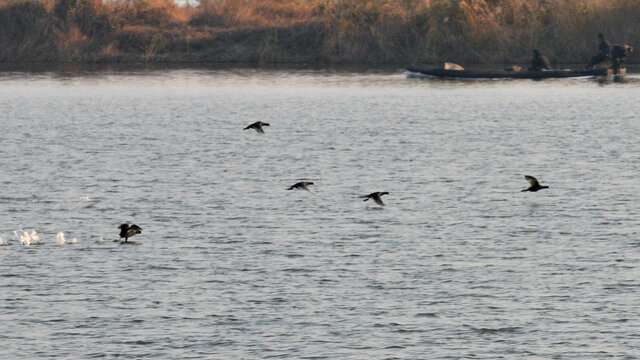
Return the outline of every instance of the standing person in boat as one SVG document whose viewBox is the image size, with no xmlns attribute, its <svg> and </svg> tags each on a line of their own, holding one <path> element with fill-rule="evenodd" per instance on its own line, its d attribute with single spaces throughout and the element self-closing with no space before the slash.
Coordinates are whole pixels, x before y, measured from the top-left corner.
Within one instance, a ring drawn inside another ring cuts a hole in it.
<svg viewBox="0 0 640 360">
<path fill-rule="evenodd" d="M 609 43 L 604 37 L 603 33 L 599 33 L 598 36 L 599 46 L 598 44 L 599 53 L 593 57 L 585 68 L 586 69 L 590 69 L 594 67 L 594 66 L 610 59 L 610 50 L 611 48 Z"/>
<path fill-rule="evenodd" d="M 531 60 L 531 65 L 528 70 L 531 71 L 542 71 L 549 70 L 551 67 L 550 63 L 547 57 L 541 54 L 539 50 L 534 48 L 533 52 L 533 56 Z"/>
<path fill-rule="evenodd" d="M 614 71 L 614 74 L 619 74 L 621 65 L 624 61 L 626 57 L 633 51 L 633 48 L 626 44 L 622 45 L 614 45 L 611 49 L 611 67 Z"/>
</svg>

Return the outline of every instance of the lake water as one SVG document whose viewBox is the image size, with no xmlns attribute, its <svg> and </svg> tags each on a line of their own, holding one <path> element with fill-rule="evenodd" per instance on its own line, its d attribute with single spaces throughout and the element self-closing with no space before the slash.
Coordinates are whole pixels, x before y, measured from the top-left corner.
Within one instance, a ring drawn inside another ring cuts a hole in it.
<svg viewBox="0 0 640 360">
<path fill-rule="evenodd" d="M 186 69 L 0 71 L 0 238 L 0 358 L 243 359 L 639 359 L 640 353 L 640 77 L 631 74 L 626 83 L 602 84 L 590 79 L 535 81 L 439 81 L 405 76 L 402 69 L 370 70 Z M 119 245 L 117 225 L 125 222 L 138 224 L 145 232 L 132 238 L 138 245 Z M 535 175 L 548 190 L 525 192 L 524 174 Z M 387 191 L 385 208 L 357 197 L 376 191 Z M 314 181 L 311 192 L 285 190 L 300 180 Z M 270 123 L 263 135 L 242 128 L 258 120 Z"/>
</svg>

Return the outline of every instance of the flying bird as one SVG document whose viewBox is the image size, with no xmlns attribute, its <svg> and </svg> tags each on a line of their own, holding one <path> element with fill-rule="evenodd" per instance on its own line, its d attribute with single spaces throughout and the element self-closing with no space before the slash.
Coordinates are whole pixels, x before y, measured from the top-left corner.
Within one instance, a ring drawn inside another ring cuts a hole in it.
<svg viewBox="0 0 640 360">
<path fill-rule="evenodd" d="M 254 123 L 253 123 L 242 130 L 253 129 L 255 129 L 257 133 L 264 134 L 263 126 L 270 126 L 269 123 L 261 122 L 262 121 L 258 121 Z"/>
<path fill-rule="evenodd" d="M 364 198 L 363 202 L 364 201 L 371 199 L 377 204 L 381 206 L 385 206 L 381 198 L 381 196 L 390 194 L 388 193 L 390 192 L 375 192 L 368 195 L 359 196 L 361 197 L 359 198 Z"/>
<path fill-rule="evenodd" d="M 547 189 L 550 187 L 548 186 L 541 186 L 538 181 L 535 177 L 529 175 L 525 175 L 524 177 L 526 181 L 528 181 L 530 185 L 530 187 L 526 189 L 522 190 L 522 192 L 530 191 L 532 192 L 536 192 L 542 189 Z"/>
<path fill-rule="evenodd" d="M 306 182 L 302 181 L 304 182 L 299 182 L 289 187 L 287 190 L 294 190 L 294 189 L 310 191 L 308 188 L 309 185 L 314 185 L 314 183 L 312 182 Z"/>
<path fill-rule="evenodd" d="M 120 239 L 125 238 L 124 242 L 127 242 L 129 237 L 131 237 L 137 234 L 141 234 L 142 233 L 142 229 L 138 226 L 134 224 L 130 225 L 125 223 L 118 226 L 118 229 L 120 229 Z"/>
</svg>

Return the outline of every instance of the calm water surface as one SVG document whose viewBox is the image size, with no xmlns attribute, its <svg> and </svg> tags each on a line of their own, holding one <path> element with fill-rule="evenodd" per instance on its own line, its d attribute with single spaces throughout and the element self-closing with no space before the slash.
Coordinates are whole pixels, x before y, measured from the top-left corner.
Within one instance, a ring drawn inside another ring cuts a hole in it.
<svg viewBox="0 0 640 360">
<path fill-rule="evenodd" d="M 631 76 L 625 84 L 602 84 L 589 80 L 447 82 L 407 77 L 401 70 L 365 72 L 202 68 L 122 71 L 0 72 L 0 238 L 0 358 L 324 359 L 635 359 L 640 357 L 640 95 L 640 77 Z M 131 247 L 112 242 L 122 222 L 136 223 L 145 230 Z M 384 209 L 357 197 L 375 191 L 389 191 Z M 526 173 L 552 188 L 535 193 L 523 193 Z M 242 128 L 257 120 L 271 123 L 264 135 Z M 312 192 L 285 190 L 299 180 L 313 181 Z M 38 236 L 42 245 L 22 245 L 19 230 Z"/>
</svg>

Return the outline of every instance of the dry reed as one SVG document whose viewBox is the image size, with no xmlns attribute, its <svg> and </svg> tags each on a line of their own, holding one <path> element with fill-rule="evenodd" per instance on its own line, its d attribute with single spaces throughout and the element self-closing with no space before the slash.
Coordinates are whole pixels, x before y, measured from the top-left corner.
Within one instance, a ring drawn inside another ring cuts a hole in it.
<svg viewBox="0 0 640 360">
<path fill-rule="evenodd" d="M 596 50 L 595 34 L 605 32 L 613 43 L 635 43 L 640 32 L 640 0 L 292 0 L 202 0 L 198 6 L 181 7 L 169 0 L 0 0 L 0 62 L 190 62 L 327 63 L 436 63 L 452 61 L 464 64 L 479 63 L 514 63 L 527 61 L 532 48 L 538 48 L 556 63 L 584 63 Z M 638 56 L 629 59 L 637 62 Z"/>
</svg>

